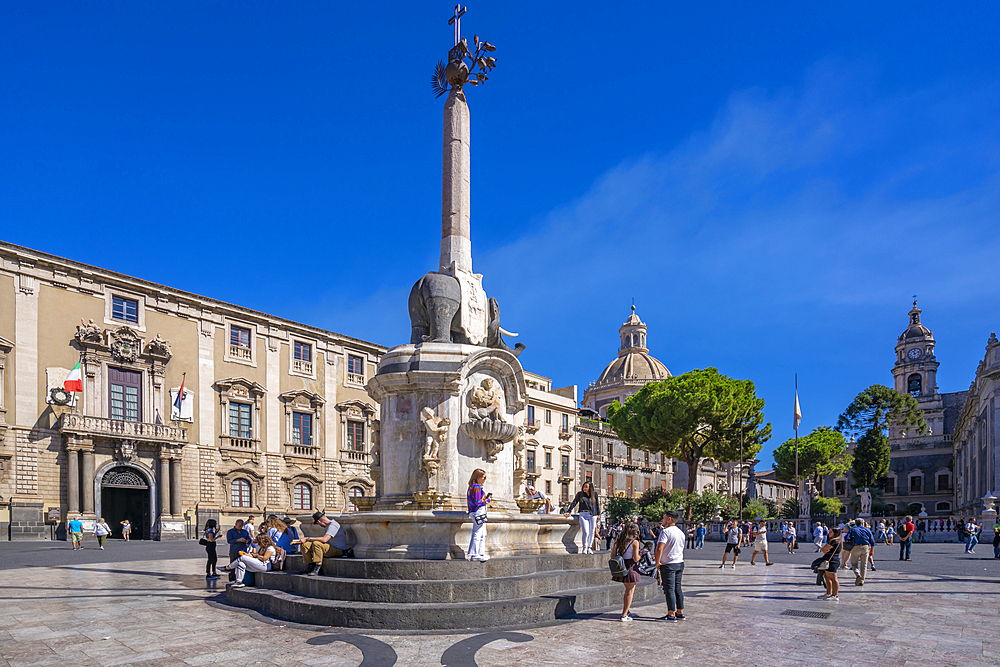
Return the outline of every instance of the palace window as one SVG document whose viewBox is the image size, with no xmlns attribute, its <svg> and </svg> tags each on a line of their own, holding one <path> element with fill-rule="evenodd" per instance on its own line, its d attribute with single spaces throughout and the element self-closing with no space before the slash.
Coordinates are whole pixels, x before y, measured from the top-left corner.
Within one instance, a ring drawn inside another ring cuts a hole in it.
<svg viewBox="0 0 1000 667">
<path fill-rule="evenodd" d="M 633 497 L 633 477 L 629 475 L 626 479 L 626 497 Z"/>
<path fill-rule="evenodd" d="M 569 418 L 568 414 L 561 414 L 561 429 L 564 431 L 568 431 L 569 427 Z"/>
<path fill-rule="evenodd" d="M 363 385 L 365 381 L 364 359 L 356 355 L 348 355 L 347 374 L 346 380 L 350 383 Z"/>
<path fill-rule="evenodd" d="M 552 453 L 547 451 L 544 456 L 545 456 L 545 469 L 552 469 Z"/>
<path fill-rule="evenodd" d="M 311 376 L 313 375 L 313 347 L 311 343 L 294 340 L 292 344 L 292 349 L 291 372 Z"/>
<path fill-rule="evenodd" d="M 888 476 L 885 481 L 884 488 L 885 493 L 890 494 L 894 494 L 896 491 L 896 480 L 894 476 Z"/>
<path fill-rule="evenodd" d="M 112 319 L 134 324 L 139 324 L 138 311 L 138 301 L 117 296 L 112 296 Z"/>
<path fill-rule="evenodd" d="M 251 502 L 251 484 L 245 479 L 239 478 L 234 480 L 231 485 L 231 506 L 235 508 L 248 508 L 252 507 Z"/>
<path fill-rule="evenodd" d="M 950 477 L 950 473 L 939 473 L 937 476 L 937 491 L 947 491 L 951 489 Z"/>
<path fill-rule="evenodd" d="M 545 412 L 545 423 L 549 426 L 552 422 L 552 411 L 547 409 Z"/>
<path fill-rule="evenodd" d="M 644 491 L 648 492 L 650 489 L 651 480 L 647 477 L 648 478 L 644 478 Z"/>
<path fill-rule="evenodd" d="M 834 484 L 835 490 L 835 495 L 840 496 L 846 496 L 846 480 L 835 480 Z"/>
<path fill-rule="evenodd" d="M 312 362 L 312 345 L 308 343 L 304 343 L 299 341 L 294 341 L 294 359 L 298 361 L 308 362 Z"/>
<path fill-rule="evenodd" d="M 614 479 L 613 474 L 608 473 L 606 477 L 606 492 L 609 496 L 613 494 L 614 490 Z"/>
<path fill-rule="evenodd" d="M 951 506 L 950 502 L 937 502 L 936 505 L 936 512 L 951 512 Z"/>
<path fill-rule="evenodd" d="M 534 406 L 529 405 L 527 408 L 527 412 L 526 419 L 529 426 L 535 425 L 535 411 Z"/>
<path fill-rule="evenodd" d="M 914 396 L 920 396 L 922 388 L 922 379 L 920 374 L 914 374 L 910 375 L 907 381 L 907 392 Z"/>
<path fill-rule="evenodd" d="M 533 450 L 528 450 L 526 453 L 526 468 L 527 472 L 531 474 L 535 473 L 535 458 L 536 452 Z"/>
<path fill-rule="evenodd" d="M 229 437 L 252 438 L 252 426 L 251 422 L 252 406 L 248 404 L 229 402 Z"/>
<path fill-rule="evenodd" d="M 360 452 L 364 451 L 364 431 L 365 423 L 360 421 L 347 420 L 347 431 L 348 449 L 356 452 Z"/>
<path fill-rule="evenodd" d="M 561 468 L 560 473 L 562 477 L 569 477 L 569 456 L 564 454 L 561 458 Z"/>
<path fill-rule="evenodd" d="M 297 445 L 312 446 L 312 414 L 293 412 L 292 416 L 293 434 L 293 443 Z"/>
<path fill-rule="evenodd" d="M 110 418 L 114 420 L 137 422 L 141 421 L 141 384 L 142 376 L 141 372 L 112 368 L 108 368 L 109 382 L 109 394 Z"/>
<path fill-rule="evenodd" d="M 565 503 L 569 502 L 569 483 L 561 483 L 561 492 L 560 497 L 561 503 L 565 504 Z"/>
<path fill-rule="evenodd" d="M 613 458 L 613 443 L 609 442 L 607 444 L 607 457 L 611 458 L 612 456 Z"/>
<path fill-rule="evenodd" d="M 545 484 L 545 493 L 547 494 L 551 494 L 551 481 L 546 479 Z"/>
<path fill-rule="evenodd" d="M 231 346 L 250 350 L 250 329 L 233 325 L 230 328 L 230 344 Z"/>
<path fill-rule="evenodd" d="M 909 489 L 910 493 L 922 493 L 922 482 L 923 478 L 922 475 L 916 474 L 909 477 Z"/>
<path fill-rule="evenodd" d="M 293 494 L 293 509 L 297 510 L 306 511 L 312 509 L 312 489 L 307 483 L 299 482 L 294 485 Z"/>
<path fill-rule="evenodd" d="M 593 454 L 593 442 L 591 439 L 587 439 L 586 442 L 586 455 L 590 458 Z"/>
<path fill-rule="evenodd" d="M 351 512 L 357 512 L 358 508 L 355 503 L 355 499 L 364 497 L 364 490 L 358 486 L 351 486 L 348 492 L 349 505 L 348 510 Z"/>
</svg>

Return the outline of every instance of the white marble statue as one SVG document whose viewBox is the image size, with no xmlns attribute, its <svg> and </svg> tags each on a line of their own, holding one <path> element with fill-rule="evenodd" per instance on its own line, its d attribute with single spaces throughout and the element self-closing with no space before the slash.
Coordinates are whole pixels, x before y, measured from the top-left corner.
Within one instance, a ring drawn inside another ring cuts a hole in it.
<svg viewBox="0 0 1000 667">
<path fill-rule="evenodd" d="M 451 423 L 450 418 L 442 418 L 435 415 L 433 410 L 429 407 L 425 407 L 421 412 L 421 418 L 427 432 L 425 443 L 424 459 L 437 459 L 440 445 L 443 444 L 447 437 L 448 428 Z"/>
<path fill-rule="evenodd" d="M 808 489 L 801 493 L 800 498 L 801 509 L 800 516 L 807 517 L 811 515 L 811 495 Z"/>
<path fill-rule="evenodd" d="M 872 494 L 867 486 L 864 490 L 859 493 L 860 503 L 860 513 L 863 515 L 871 515 Z"/>
<path fill-rule="evenodd" d="M 504 409 L 501 392 L 495 385 L 495 379 L 487 377 L 483 379 L 480 386 L 473 389 L 470 401 L 473 408 L 472 413 L 475 419 L 491 419 L 503 421 Z"/>
</svg>

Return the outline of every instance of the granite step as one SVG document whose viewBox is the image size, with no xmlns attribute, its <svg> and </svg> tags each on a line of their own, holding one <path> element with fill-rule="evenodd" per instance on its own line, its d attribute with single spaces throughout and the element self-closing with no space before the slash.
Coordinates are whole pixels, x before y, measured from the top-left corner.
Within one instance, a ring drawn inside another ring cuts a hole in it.
<svg viewBox="0 0 1000 667">
<path fill-rule="evenodd" d="M 414 630 L 473 630 L 517 627 L 568 618 L 580 613 L 604 610 L 620 612 L 623 590 L 622 584 L 610 584 L 566 590 L 551 594 L 496 601 L 397 603 L 324 599 L 273 589 L 248 587 L 242 588 L 227 587 L 227 601 L 236 606 L 254 609 L 266 615 L 293 622 L 315 625 L 371 629 Z M 635 588 L 634 603 L 657 599 L 662 593 L 652 578 L 644 577 Z"/>
<path fill-rule="evenodd" d="M 457 580 L 427 580 L 375 579 L 300 575 L 284 573 L 263 573 L 255 575 L 255 585 L 260 588 L 277 590 L 309 597 L 346 601 L 355 600 L 401 604 L 420 603 L 493 602 L 553 594 L 563 590 L 584 588 L 611 584 L 610 573 L 605 567 L 583 570 L 544 570 L 521 575 Z"/>
</svg>

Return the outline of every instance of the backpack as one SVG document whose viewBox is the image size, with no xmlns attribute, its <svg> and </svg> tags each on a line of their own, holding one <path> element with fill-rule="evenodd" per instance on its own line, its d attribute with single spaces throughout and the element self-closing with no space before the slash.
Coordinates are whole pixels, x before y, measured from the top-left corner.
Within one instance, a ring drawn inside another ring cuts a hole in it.
<svg viewBox="0 0 1000 667">
<path fill-rule="evenodd" d="M 608 564 L 612 577 L 626 577 L 627 571 L 623 557 L 619 555 L 609 558 Z"/>
<path fill-rule="evenodd" d="M 272 566 L 272 570 L 279 571 L 283 569 L 284 564 L 286 556 L 287 555 L 285 549 L 277 545 L 274 545 L 275 553 L 275 557 L 274 562 Z"/>
</svg>

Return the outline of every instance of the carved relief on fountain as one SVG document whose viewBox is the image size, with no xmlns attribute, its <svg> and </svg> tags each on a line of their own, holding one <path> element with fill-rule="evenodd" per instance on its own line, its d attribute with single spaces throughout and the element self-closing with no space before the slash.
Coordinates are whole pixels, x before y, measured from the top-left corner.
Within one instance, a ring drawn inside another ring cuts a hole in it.
<svg viewBox="0 0 1000 667">
<path fill-rule="evenodd" d="M 517 435 L 518 427 L 506 421 L 506 409 L 502 387 L 493 377 L 485 377 L 478 385 L 474 385 L 467 393 L 468 421 L 462 424 L 462 431 L 471 438 L 485 443 L 487 448 L 487 462 L 495 462 L 498 454 L 503 450 L 504 443 L 511 441 Z"/>
</svg>

